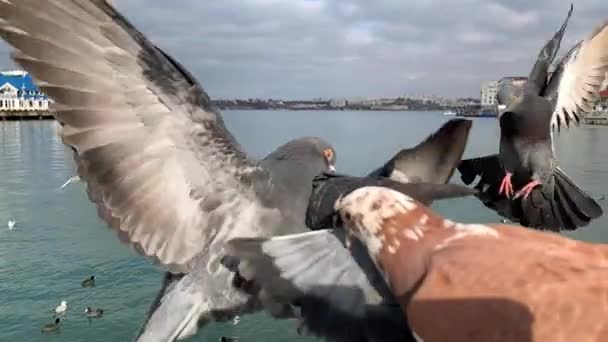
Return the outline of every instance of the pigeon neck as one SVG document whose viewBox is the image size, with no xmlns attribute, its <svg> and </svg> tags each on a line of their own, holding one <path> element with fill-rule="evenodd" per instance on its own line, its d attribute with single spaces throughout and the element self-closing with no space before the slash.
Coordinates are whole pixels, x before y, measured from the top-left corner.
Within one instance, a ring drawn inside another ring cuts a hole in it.
<svg viewBox="0 0 608 342">
<path fill-rule="evenodd" d="M 367 246 L 369 254 L 392 291 L 398 299 L 408 299 L 422 281 L 427 271 L 429 258 L 433 252 L 445 248 L 456 240 L 472 235 L 497 235 L 496 231 L 488 226 L 463 224 L 457 223 L 441 217 L 425 207 L 416 205 L 394 213 L 390 216 L 377 220 L 378 224 L 374 230 L 363 230 L 367 227 L 364 222 L 361 228 L 355 230 L 355 235 Z"/>
</svg>

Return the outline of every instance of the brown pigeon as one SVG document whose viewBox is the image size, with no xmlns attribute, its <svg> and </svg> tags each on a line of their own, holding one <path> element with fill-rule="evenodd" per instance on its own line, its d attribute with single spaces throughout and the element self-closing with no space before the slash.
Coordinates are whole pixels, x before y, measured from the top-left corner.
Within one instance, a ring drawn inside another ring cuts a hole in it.
<svg viewBox="0 0 608 342">
<path fill-rule="evenodd" d="M 412 328 L 423 341 L 608 341 L 608 324 L 605 319 L 608 314 L 608 246 L 575 240 L 553 233 L 529 230 L 514 226 L 498 224 L 462 224 L 446 219 L 404 194 L 382 187 L 365 187 L 354 191 L 339 201 L 336 206 L 349 234 L 362 241 L 409 319 Z"/>
</svg>

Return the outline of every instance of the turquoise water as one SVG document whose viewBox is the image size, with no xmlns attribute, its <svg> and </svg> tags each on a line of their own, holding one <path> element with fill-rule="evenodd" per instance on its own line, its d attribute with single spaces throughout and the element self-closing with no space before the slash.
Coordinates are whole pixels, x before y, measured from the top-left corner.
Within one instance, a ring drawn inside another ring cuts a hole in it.
<svg viewBox="0 0 608 342">
<path fill-rule="evenodd" d="M 128 341 L 132 339 L 160 285 L 162 273 L 124 245 L 101 223 L 86 196 L 82 184 L 75 183 L 62 190 L 58 189 L 66 180 L 75 174 L 71 151 L 65 148 L 56 135 L 53 121 L 24 122 L 0 122 L 0 341 Z M 331 142 L 337 151 L 337 172 L 364 174 L 382 163 L 400 148 L 416 144 L 448 119 L 437 113 L 395 112 L 323 112 L 227 111 L 225 115 L 226 124 L 249 153 L 255 157 L 262 157 L 291 138 L 306 135 L 320 136 Z M 556 137 L 556 146 L 561 164 L 578 185 L 597 197 L 608 192 L 608 128 L 582 127 Z M 239 324 L 213 324 L 191 341 L 217 341 L 220 336 L 239 336 L 241 341 L 316 341 L 311 338 L 298 337 L 292 323 L 274 321 L 261 314 L 242 317 Z M 500 219 L 474 199 L 461 199 L 435 203 L 434 208 L 451 218 L 467 222 L 480 221 L 496 222 Z M 499 132 L 495 119 L 475 119 L 465 157 L 496 153 Z M 608 242 L 607 217 L 602 217 L 591 225 L 570 235 L 581 239 Z M 65 299 L 70 307 L 58 333 L 40 334 L 41 325 L 53 321 L 51 310 Z M 104 308 L 106 314 L 101 319 L 88 321 L 81 313 L 88 306 Z M 80 281 L 93 274 L 97 276 L 97 287 L 81 288 Z M 10 232 L 5 223 L 10 219 L 17 221 L 15 229 Z"/>
</svg>

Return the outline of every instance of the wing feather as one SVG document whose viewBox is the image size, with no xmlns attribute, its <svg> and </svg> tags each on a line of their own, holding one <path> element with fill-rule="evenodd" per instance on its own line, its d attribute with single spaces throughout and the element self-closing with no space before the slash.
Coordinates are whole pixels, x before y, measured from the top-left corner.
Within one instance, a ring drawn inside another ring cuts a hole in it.
<svg viewBox="0 0 608 342">
<path fill-rule="evenodd" d="M 557 88 L 557 99 L 551 122 L 552 129 L 565 127 L 569 127 L 573 121 L 578 125 L 583 115 L 593 109 L 593 104 L 599 93 L 608 71 L 608 21 L 599 27 L 586 39 L 576 45 L 560 62 L 560 67 L 559 84 Z"/>
<path fill-rule="evenodd" d="M 352 341 L 409 341 L 411 337 L 407 321 L 395 299 L 369 257 L 364 246 L 358 240 L 353 241 L 352 252 L 344 247 L 344 230 L 320 230 L 312 232 L 263 238 L 241 238 L 233 239 L 228 242 L 228 252 L 240 260 L 238 268 L 241 276 L 248 280 L 256 282 L 266 294 L 275 300 L 284 303 L 297 302 L 301 309 L 302 320 L 309 331 L 315 335 L 324 337 L 329 340 Z"/>
<path fill-rule="evenodd" d="M 224 125 L 221 115 L 211 105 L 208 95 L 187 70 L 167 54 L 152 44 L 109 4 L 102 0 L 0 0 L 0 36 L 14 48 L 13 59 L 33 76 L 39 86 L 55 103 L 54 117 L 62 124 L 61 135 L 64 143 L 74 150 L 79 176 L 86 182 L 89 199 L 95 203 L 100 217 L 137 251 L 173 272 L 188 272 L 195 261 L 215 241 L 229 237 L 234 227 L 239 227 L 239 233 L 245 235 L 254 231 L 258 222 L 278 213 L 266 199 L 263 206 L 258 196 L 262 190 L 254 182 L 270 186 L 267 173 L 248 157 Z"/>
</svg>

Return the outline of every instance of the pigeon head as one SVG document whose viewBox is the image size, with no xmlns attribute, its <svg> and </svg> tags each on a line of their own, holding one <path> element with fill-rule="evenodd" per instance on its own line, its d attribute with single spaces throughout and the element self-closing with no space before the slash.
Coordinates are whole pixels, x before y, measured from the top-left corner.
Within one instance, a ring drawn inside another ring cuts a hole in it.
<svg viewBox="0 0 608 342">
<path fill-rule="evenodd" d="M 523 92 L 525 84 L 516 84 L 512 82 L 501 82 L 498 90 L 496 96 L 497 101 L 499 105 L 499 109 L 503 109 L 509 107 L 511 103 L 515 102 L 523 96 Z M 499 113 L 500 118 L 501 113 Z"/>
<path fill-rule="evenodd" d="M 396 196 L 394 191 L 383 187 L 369 186 L 357 189 L 336 202 L 335 208 L 338 212 L 347 229 L 348 233 L 364 243 L 368 248 L 372 259 L 376 259 L 380 253 L 387 250 L 393 254 L 395 249 L 399 244 L 398 239 L 394 232 L 385 232 L 386 222 L 397 215 L 406 213 L 417 208 L 418 204 L 413 199 L 406 195 L 399 193 Z M 391 235 L 394 239 L 388 240 L 387 235 Z M 393 246 L 396 242 L 397 246 Z"/>
<path fill-rule="evenodd" d="M 313 137 L 303 137 L 292 140 L 281 146 L 268 156 L 265 158 L 268 159 L 297 160 L 304 161 L 313 165 L 319 165 L 319 173 L 324 172 L 328 172 L 335 173 L 336 154 L 334 148 L 327 142 L 321 138 Z"/>
</svg>

